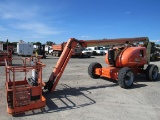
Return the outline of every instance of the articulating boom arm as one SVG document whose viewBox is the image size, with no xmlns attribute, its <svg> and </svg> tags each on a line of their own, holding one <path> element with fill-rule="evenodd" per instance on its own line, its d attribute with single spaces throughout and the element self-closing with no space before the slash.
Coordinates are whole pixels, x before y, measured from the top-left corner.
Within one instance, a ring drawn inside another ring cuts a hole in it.
<svg viewBox="0 0 160 120">
<path fill-rule="evenodd" d="M 92 46 L 97 45 L 95 46 L 106 45 L 115 45 L 129 43 L 129 44 L 142 42 L 148 46 L 149 40 L 147 37 L 141 37 L 137 38 L 127 38 L 111 39 L 94 40 L 89 40 L 85 41 L 83 40 L 78 40 L 74 38 L 70 38 L 67 43 L 60 57 L 57 62 L 57 63 L 52 72 L 50 76 L 49 81 L 45 84 L 44 89 L 49 89 L 47 90 L 53 92 L 55 89 L 66 66 L 71 56 L 74 49 L 77 45 L 78 44 L 79 44 L 83 47 Z"/>
<path fill-rule="evenodd" d="M 139 37 L 135 38 L 124 38 L 112 39 L 108 39 L 94 40 L 86 40 L 87 47 L 92 46 L 97 46 L 112 45 L 116 45 L 128 43 L 130 44 L 134 43 L 138 43 L 143 42 L 144 44 L 148 44 L 149 40 L 147 37 Z"/>
<path fill-rule="evenodd" d="M 137 37 L 135 38 L 124 38 L 112 39 L 108 39 L 94 40 L 87 40 L 85 41 L 87 45 L 87 47 L 92 46 L 97 46 L 112 45 L 119 45 L 128 44 L 133 45 L 133 43 L 143 43 L 144 47 L 146 47 L 147 55 L 147 60 L 149 65 L 150 60 L 150 56 L 151 44 L 149 41 L 149 38 L 147 37 Z"/>
<path fill-rule="evenodd" d="M 85 41 L 79 40 L 74 39 L 76 38 L 70 38 L 67 43 L 60 57 L 57 62 L 56 66 L 54 67 L 53 71 L 50 76 L 49 80 L 45 85 L 44 89 L 47 89 L 52 92 L 54 91 L 60 79 L 60 77 L 61 77 L 64 70 L 71 56 L 74 49 L 77 45 L 78 44 L 79 44 L 84 47 L 86 47 L 86 45 Z"/>
<path fill-rule="evenodd" d="M 147 55 L 147 60 L 149 65 L 150 59 L 150 55 L 151 43 L 149 42 L 149 38 L 147 37 L 137 37 L 135 38 L 124 38 L 112 39 L 108 39 L 94 40 L 87 40 L 85 41 L 87 45 L 87 47 L 93 46 L 97 46 L 112 45 L 121 45 L 128 44 L 133 45 L 133 43 L 143 43 L 144 47 L 146 47 Z"/>
</svg>

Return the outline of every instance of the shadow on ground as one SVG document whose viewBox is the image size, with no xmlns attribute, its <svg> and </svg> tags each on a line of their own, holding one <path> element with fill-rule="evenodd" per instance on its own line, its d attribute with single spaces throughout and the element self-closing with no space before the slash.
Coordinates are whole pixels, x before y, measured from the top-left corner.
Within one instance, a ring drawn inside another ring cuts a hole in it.
<svg viewBox="0 0 160 120">
<path fill-rule="evenodd" d="M 13 117 L 20 117 L 33 115 L 42 114 L 51 113 L 55 112 L 64 111 L 68 110 L 77 109 L 91 105 L 95 104 L 97 102 L 88 96 L 92 93 L 91 92 L 90 90 L 104 88 L 109 87 L 113 87 L 117 86 L 117 84 L 113 84 L 105 85 L 98 86 L 84 87 L 73 88 L 65 84 L 61 84 L 63 87 L 63 89 L 57 90 L 53 93 L 44 92 L 43 94 L 46 99 L 46 107 L 41 109 L 32 110 L 24 113 L 13 115 Z M 57 102 L 54 102 L 55 101 Z"/>
<path fill-rule="evenodd" d="M 73 88 L 65 84 L 61 84 L 63 87 L 63 89 L 56 90 L 54 93 L 48 93 L 46 92 L 43 94 L 46 99 L 46 107 L 44 108 L 33 110 L 20 114 L 15 115 L 12 117 L 20 117 L 33 115 L 50 113 L 69 110 L 76 109 L 78 109 L 84 107 L 95 104 L 97 102 L 88 96 L 92 93 L 91 92 L 90 90 L 99 89 L 103 88 L 112 87 L 118 86 L 118 82 L 116 80 L 110 79 L 108 79 L 103 77 L 100 79 L 104 80 L 108 80 L 107 81 L 111 82 L 111 84 L 98 86 L 84 87 Z M 144 82 L 151 82 L 153 81 L 148 81 L 144 75 L 143 75 L 140 74 L 135 76 L 135 80 L 134 85 L 129 89 L 134 89 L 144 87 L 148 86 L 145 84 L 141 84 Z M 160 72 L 159 75 L 157 82 L 159 82 L 160 80 Z M 80 101 L 78 104 L 77 101 Z M 74 100 L 77 99 L 79 100 Z"/>
<path fill-rule="evenodd" d="M 158 79 L 155 81 L 151 81 L 147 80 L 145 75 L 141 74 L 139 74 L 135 75 L 135 78 L 133 86 L 130 88 L 128 89 L 134 89 L 148 86 L 145 84 L 141 84 L 144 82 L 159 82 L 160 80 L 160 72 L 158 75 Z M 116 80 L 103 77 L 100 78 L 107 81 L 117 84 L 118 84 L 118 81 Z"/>
</svg>

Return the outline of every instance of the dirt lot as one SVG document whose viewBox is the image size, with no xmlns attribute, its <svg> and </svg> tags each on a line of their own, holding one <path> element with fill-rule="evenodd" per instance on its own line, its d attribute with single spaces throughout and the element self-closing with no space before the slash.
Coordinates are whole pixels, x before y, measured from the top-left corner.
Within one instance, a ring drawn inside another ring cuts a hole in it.
<svg viewBox="0 0 160 120">
<path fill-rule="evenodd" d="M 155 82 L 151 82 L 146 80 L 145 76 L 141 75 L 137 75 L 135 79 L 134 86 L 130 89 L 124 89 L 120 88 L 118 84 L 114 81 L 110 81 L 105 79 L 97 79 L 95 80 L 89 77 L 87 70 L 90 63 L 94 62 L 98 62 L 102 64 L 102 66 L 106 66 L 104 60 L 104 56 L 96 56 L 96 57 L 80 59 L 76 58 L 71 58 L 66 68 L 54 93 L 44 94 L 47 100 L 47 104 L 45 108 L 41 110 L 35 110 L 27 112 L 26 113 L 14 116 L 8 115 L 6 109 L 6 104 L 5 81 L 5 71 L 4 66 L 0 66 L 0 119 L 3 120 L 32 120 L 30 119 L 39 120 L 71 120 L 130 120 L 160 120 L 160 78 Z M 43 70 L 43 80 L 47 81 L 53 68 L 57 62 L 58 58 L 54 57 L 48 57 L 48 59 L 40 60 L 47 65 Z M 158 66 L 160 70 L 160 62 L 154 62 Z"/>
</svg>

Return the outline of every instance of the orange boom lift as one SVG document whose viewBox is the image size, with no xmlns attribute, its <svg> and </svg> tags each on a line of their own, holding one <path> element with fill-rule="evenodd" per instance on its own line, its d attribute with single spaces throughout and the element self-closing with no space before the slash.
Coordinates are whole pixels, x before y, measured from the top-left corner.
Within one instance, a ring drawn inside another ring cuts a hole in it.
<svg viewBox="0 0 160 120">
<path fill-rule="evenodd" d="M 71 56 L 73 51 L 77 44 L 83 47 L 87 47 L 87 45 L 94 44 L 104 44 L 108 45 L 115 44 L 121 44 L 128 43 L 128 45 L 120 47 L 115 47 L 109 50 L 106 55 L 105 62 L 111 66 L 102 68 L 101 64 L 96 62 L 89 64 L 88 71 L 89 75 L 93 78 L 97 78 L 101 77 L 101 76 L 118 80 L 120 86 L 124 88 L 128 88 L 132 86 L 134 79 L 134 74 L 142 73 L 146 73 L 147 78 L 150 80 L 156 80 L 158 76 L 158 67 L 155 65 L 149 65 L 149 61 L 150 55 L 149 57 L 150 46 L 148 38 L 131 38 L 98 40 L 92 40 L 86 41 L 82 40 L 78 40 L 74 38 L 70 38 L 65 46 L 63 51 L 47 82 L 45 83 L 42 82 L 42 69 L 45 65 L 37 58 L 35 60 L 31 58 L 23 60 L 22 66 L 9 66 L 5 61 L 6 67 L 6 81 L 7 101 L 8 105 L 7 106 L 8 113 L 13 114 L 30 110 L 43 107 L 46 105 L 46 101 L 42 94 L 42 86 L 49 91 L 52 92 L 54 91 Z M 15 72 L 20 72 L 24 73 L 24 78 L 19 80 L 15 79 Z M 138 46 L 131 46 L 132 43 L 138 43 L 140 42 L 144 42 L 146 47 Z M 27 78 L 27 74 L 31 70 L 33 73 L 32 78 Z M 147 69 L 143 69 L 145 64 L 148 65 Z M 27 64 L 27 60 L 28 62 L 30 64 Z"/>
<path fill-rule="evenodd" d="M 87 46 L 91 46 L 98 45 L 96 46 L 109 45 L 116 45 L 118 46 L 111 49 L 110 49 L 106 55 L 105 60 L 109 67 L 104 67 L 103 69 L 101 64 L 96 62 L 90 64 L 88 68 L 88 73 L 90 77 L 94 78 L 105 77 L 113 79 L 118 80 L 119 84 L 122 88 L 127 88 L 131 87 L 134 81 L 134 74 L 146 74 L 147 79 L 155 81 L 158 77 L 158 73 L 159 71 L 157 66 L 155 65 L 150 65 L 150 51 L 151 43 L 150 43 L 148 38 L 146 37 L 140 37 L 138 38 L 127 38 L 113 39 L 93 40 L 86 40 L 88 41 L 81 40 L 77 40 L 73 38 L 68 41 L 66 46 L 65 46 L 64 50 L 57 63 L 49 79 L 44 88 L 47 89 L 52 92 L 54 91 L 63 72 L 70 58 L 73 51 L 77 44 L 78 43 L 83 47 Z M 147 69 L 144 69 L 144 65 L 147 65 Z M 139 43 L 143 43 L 142 45 L 138 45 Z M 126 46 L 121 46 L 124 45 L 125 44 Z"/>
<path fill-rule="evenodd" d="M 93 44 L 98 44 L 103 45 L 101 44 L 112 45 L 116 45 L 116 47 L 111 47 L 113 48 L 109 49 L 107 55 L 106 53 L 105 62 L 110 66 L 106 67 L 101 67 L 103 66 L 99 63 L 95 62 L 90 64 L 88 68 L 88 73 L 91 78 L 95 78 L 104 77 L 113 79 L 118 80 L 120 87 L 125 88 L 129 88 L 133 85 L 134 79 L 134 75 L 137 74 L 145 74 L 147 79 L 150 80 L 154 81 L 157 80 L 159 71 L 157 66 L 152 64 L 153 65 L 148 64 L 150 63 L 150 51 L 151 43 L 150 43 L 148 38 L 146 37 L 142 37 L 138 38 L 130 38 L 112 39 L 108 39 L 96 41 L 94 40 L 89 40 L 88 43 Z M 147 65 L 147 67 L 145 70 L 144 65 Z M 139 43 L 144 43 L 140 45 L 139 44 Z M 120 45 L 122 46 L 117 46 Z"/>
</svg>

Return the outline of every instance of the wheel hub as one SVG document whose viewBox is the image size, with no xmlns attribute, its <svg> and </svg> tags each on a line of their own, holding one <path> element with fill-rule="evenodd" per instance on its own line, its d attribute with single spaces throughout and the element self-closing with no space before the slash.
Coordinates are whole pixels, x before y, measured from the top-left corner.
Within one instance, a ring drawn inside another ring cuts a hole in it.
<svg viewBox="0 0 160 120">
<path fill-rule="evenodd" d="M 153 79 L 156 79 L 158 75 L 158 69 L 156 68 L 154 68 L 152 74 Z"/>
<path fill-rule="evenodd" d="M 133 83 L 134 77 L 133 73 L 132 72 L 128 72 L 126 75 L 125 79 L 125 83 L 128 87 L 129 86 Z"/>
</svg>

